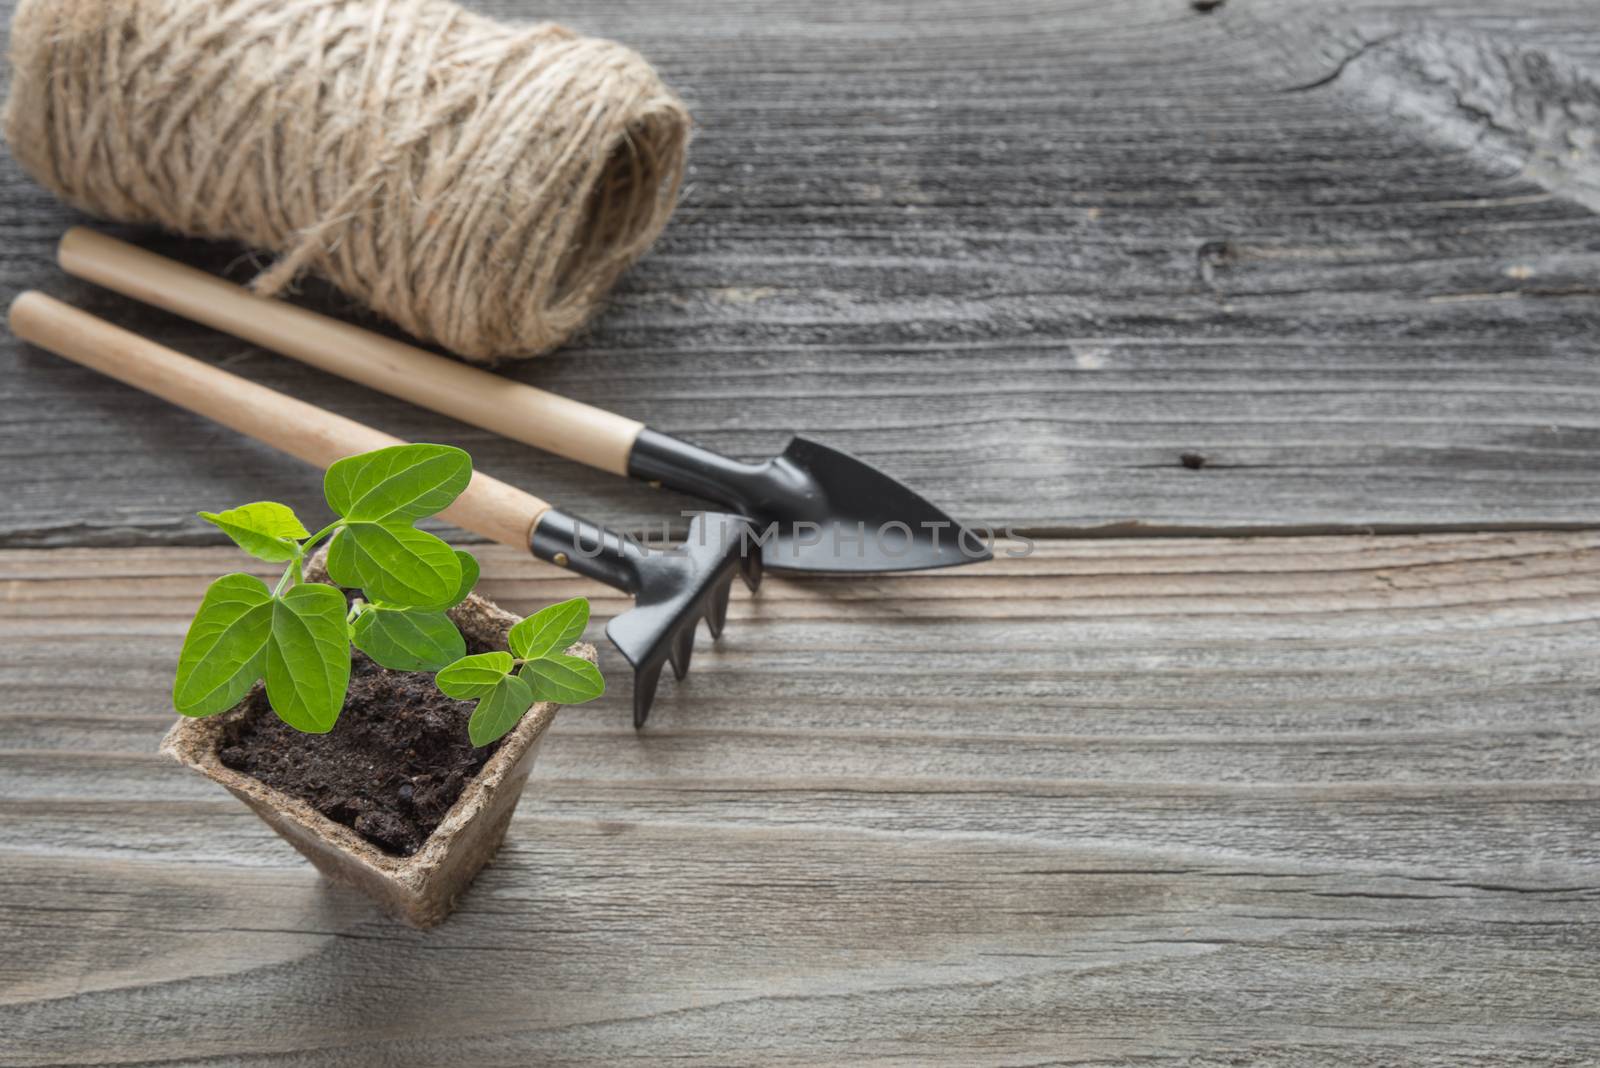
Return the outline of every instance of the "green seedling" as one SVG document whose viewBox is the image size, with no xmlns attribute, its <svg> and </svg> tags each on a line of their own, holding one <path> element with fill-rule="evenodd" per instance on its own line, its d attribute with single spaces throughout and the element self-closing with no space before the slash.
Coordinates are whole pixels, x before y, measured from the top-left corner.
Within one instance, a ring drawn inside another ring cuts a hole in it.
<svg viewBox="0 0 1600 1068">
<path fill-rule="evenodd" d="M 604 682 L 594 665 L 562 652 L 583 633 L 590 609 L 582 597 L 549 607 L 516 625 L 510 634 L 511 651 L 467 656 L 465 641 L 447 613 L 470 593 L 480 575 L 476 559 L 413 524 L 444 509 L 469 485 L 472 459 L 460 449 L 430 443 L 392 446 L 340 460 L 327 470 L 324 482 L 326 501 L 338 517 L 313 535 L 286 505 L 262 501 L 215 513 L 199 513 L 254 558 L 286 566 L 275 588 L 245 572 L 226 575 L 211 583 L 190 626 L 180 657 L 172 696 L 178 713 L 193 717 L 211 716 L 234 706 L 264 677 L 269 705 L 284 722 L 306 733 L 325 733 L 334 727 L 348 689 L 352 644 L 386 669 L 439 672 L 436 682 L 449 697 L 480 699 L 468 725 L 472 743 L 481 747 L 503 737 L 535 702 L 581 703 L 602 695 Z M 303 565 L 309 552 L 328 538 L 327 571 L 335 583 L 362 593 L 351 602 L 334 586 L 304 582 Z"/>
<path fill-rule="evenodd" d="M 582 635 L 589 619 L 589 604 L 581 597 L 547 607 L 513 626 L 508 635 L 509 653 L 498 651 L 463 657 L 438 672 L 435 683 L 448 697 L 479 700 L 469 723 L 469 736 L 474 745 L 484 745 L 508 732 L 535 701 L 552 701 L 562 704 L 580 703 L 601 695 L 605 684 L 597 668 L 587 660 L 563 652 Z"/>
</svg>

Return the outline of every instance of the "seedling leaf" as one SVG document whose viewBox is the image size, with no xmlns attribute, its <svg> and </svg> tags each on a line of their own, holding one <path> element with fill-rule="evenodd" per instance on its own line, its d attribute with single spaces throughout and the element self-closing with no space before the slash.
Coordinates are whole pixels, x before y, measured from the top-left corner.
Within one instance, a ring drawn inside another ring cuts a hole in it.
<svg viewBox="0 0 1600 1068">
<path fill-rule="evenodd" d="M 480 700 L 469 721 L 468 728 L 469 738 L 473 745 L 481 747 L 492 743 L 510 731 L 534 702 L 533 692 L 521 677 L 505 674 L 489 693 Z"/>
<path fill-rule="evenodd" d="M 435 514 L 447 507 L 468 485 L 471 475 L 471 457 L 460 449 L 442 445 L 420 443 L 394 446 L 339 460 L 329 467 L 325 476 L 325 496 L 330 506 L 340 515 L 354 522 L 380 522 L 407 523 Z"/>
<path fill-rule="evenodd" d="M 266 562 L 279 563 L 294 559 L 299 540 L 309 537 L 309 533 L 290 508 L 280 503 L 263 501 L 247 504 L 218 513 L 200 512 L 199 516 L 219 528 L 247 553 Z"/>
<path fill-rule="evenodd" d="M 259 578 L 237 572 L 217 579 L 209 586 L 188 631 L 180 655 L 173 693 L 174 708 L 184 716 L 201 717 L 218 713 L 238 703 L 263 672 L 266 648 L 271 635 L 272 601 L 270 590 Z"/>
<path fill-rule="evenodd" d="M 515 666 L 514 658 L 503 650 L 464 657 L 439 671 L 434 680 L 439 689 L 448 696 L 460 700 L 487 696 L 503 678 L 509 675 Z"/>
<path fill-rule="evenodd" d="M 605 691 L 604 681 L 597 667 L 585 659 L 568 655 L 556 655 L 528 661 L 522 669 L 519 676 L 528 682 L 535 699 L 569 705 L 582 703 L 600 697 Z"/>
<path fill-rule="evenodd" d="M 455 550 L 455 554 L 461 566 L 461 581 L 453 598 L 446 607 L 453 607 L 461 603 L 473 590 L 480 576 L 480 569 L 476 560 L 470 553 L 463 550 Z"/>
<path fill-rule="evenodd" d="M 305 733 L 327 733 L 333 726 L 342 709 L 351 667 L 345 596 L 332 586 L 312 583 L 295 586 L 272 602 L 271 640 L 268 644 L 265 669 L 267 696 L 274 711 L 284 722 Z"/>
<path fill-rule="evenodd" d="M 352 627 L 351 641 L 382 667 L 405 671 L 436 671 L 467 655 L 465 641 L 453 622 L 441 611 L 418 609 L 399 609 L 374 604 L 363 610 Z"/>
<path fill-rule="evenodd" d="M 519 658 L 531 660 L 562 652 L 581 637 L 587 625 L 590 613 L 589 604 L 585 598 L 579 597 L 547 607 L 515 624 L 509 632 L 508 643 L 512 652 Z"/>
<path fill-rule="evenodd" d="M 327 555 L 328 574 L 341 586 L 361 588 L 369 598 L 399 606 L 436 607 L 447 605 L 462 583 L 462 565 L 457 553 L 438 537 L 410 526 L 354 521 L 336 533 Z"/>
</svg>

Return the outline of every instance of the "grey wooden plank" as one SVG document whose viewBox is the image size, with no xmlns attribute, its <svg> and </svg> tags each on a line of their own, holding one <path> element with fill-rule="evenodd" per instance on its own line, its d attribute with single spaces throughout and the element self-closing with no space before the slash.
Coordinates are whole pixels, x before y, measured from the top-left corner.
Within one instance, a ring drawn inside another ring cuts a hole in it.
<svg viewBox="0 0 1600 1068">
<path fill-rule="evenodd" d="M 1061 853 L 1023 843 L 920 839 L 888 845 L 839 840 L 801 827 L 775 836 L 712 828 L 687 850 L 680 836 L 645 826 L 544 822 L 530 824 L 475 891 L 476 910 L 427 937 L 374 924 L 346 894 L 309 895 L 309 877 L 281 870 L 226 872 L 104 862 L 91 892 L 79 866 L 28 857 L 3 877 L 50 891 L 60 910 L 25 908 L 12 913 L 30 972 L 7 1009 L 16 1063 L 425 1064 L 889 1063 L 1237 1063 L 1253 1059 L 1292 1064 L 1583 1064 L 1594 1050 L 1592 930 L 1595 902 L 1581 891 L 1463 887 L 1423 880 L 1361 879 L 1221 864 L 1198 870 L 1176 861 L 1082 849 Z"/>
<path fill-rule="evenodd" d="M 1595 322 L 1599 161 L 1592 106 L 1600 79 L 1600 17 L 1590 0 L 1514 4 L 1234 2 L 1202 15 L 1184 1 L 886 5 L 605 1 L 538 9 L 643 48 L 690 101 L 700 122 L 685 203 L 662 245 L 624 282 L 606 314 L 568 351 L 509 372 L 742 456 L 778 448 L 789 431 L 809 431 L 885 465 L 967 520 L 1069 531 L 1136 523 L 1159 529 L 1492 526 L 1593 523 L 1600 497 Z M 9 340 L 0 343 L 0 541 L 11 546 L 212 541 L 192 511 L 267 495 L 311 507 L 316 486 L 294 463 Z M 406 436 L 464 443 L 488 470 L 607 522 L 631 526 L 684 505 L 381 398 L 59 277 L 50 246 L 71 217 L 5 159 L 0 165 L 0 294 L 36 285 L 199 356 Z M 239 251 L 144 236 L 163 252 L 244 277 Z M 347 303 L 310 287 L 303 300 L 352 315 Z M 532 11 L 520 1 L 478 3 L 499 15 Z M 1199 471 L 1179 462 L 1190 451 L 1209 460 Z"/>
<path fill-rule="evenodd" d="M 627 675 L 608 648 L 609 697 L 559 715 L 505 848 L 446 926 L 422 935 L 383 921 L 359 898 L 327 886 L 240 804 L 154 753 L 184 621 L 209 577 L 239 559 L 217 548 L 68 549 L 0 552 L 0 855 L 0 1063 L 41 1064 L 729 1063 L 1016 1063 L 1583 1064 L 1599 1056 L 1600 732 L 1593 633 L 1600 602 L 1600 532 L 1492 535 L 1059 541 L 976 568 L 860 581 L 773 579 L 756 598 L 737 596 L 722 643 L 702 642 L 689 681 L 664 691 L 646 733 L 629 729 Z M 482 549 L 485 593 L 517 611 L 580 592 L 595 597 L 597 631 L 622 602 L 595 585 L 506 549 Z"/>
</svg>

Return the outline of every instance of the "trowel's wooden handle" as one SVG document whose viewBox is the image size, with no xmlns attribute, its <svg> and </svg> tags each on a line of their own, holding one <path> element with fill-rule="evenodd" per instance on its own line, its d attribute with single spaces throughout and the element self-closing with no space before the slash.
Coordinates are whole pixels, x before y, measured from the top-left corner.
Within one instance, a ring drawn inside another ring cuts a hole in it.
<svg viewBox="0 0 1600 1068">
<path fill-rule="evenodd" d="M 38 292 L 24 292 L 12 302 L 9 320 L 12 331 L 22 339 L 202 415 L 323 469 L 345 456 L 402 443 L 400 439 L 248 381 L 178 353 Z M 551 507 L 540 499 L 475 471 L 468 487 L 441 518 L 498 542 L 527 549 L 534 524 Z"/>
<path fill-rule="evenodd" d="M 603 470 L 626 475 L 631 448 L 643 427 L 641 423 L 489 373 L 278 300 L 261 297 L 213 276 L 82 227 L 69 230 L 60 243 L 57 259 L 68 273 L 429 409 Z"/>
</svg>

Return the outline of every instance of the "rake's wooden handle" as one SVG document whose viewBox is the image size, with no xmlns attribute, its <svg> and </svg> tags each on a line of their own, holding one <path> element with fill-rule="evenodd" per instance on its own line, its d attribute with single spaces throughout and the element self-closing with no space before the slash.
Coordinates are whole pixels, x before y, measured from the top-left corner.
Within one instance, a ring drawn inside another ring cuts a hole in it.
<svg viewBox="0 0 1600 1068">
<path fill-rule="evenodd" d="M 68 273 L 283 354 L 329 372 L 496 433 L 607 471 L 627 475 L 629 453 L 644 424 L 422 350 L 279 300 L 260 297 L 234 284 L 88 229 L 76 227 L 64 234 L 58 250 L 58 262 Z"/>
<path fill-rule="evenodd" d="M 403 443 L 400 439 L 233 375 L 120 328 L 36 291 L 20 294 L 11 305 L 9 323 L 17 337 L 197 413 L 323 469 L 344 456 Z M 533 527 L 550 506 L 536 497 L 475 471 L 468 487 L 441 516 L 456 525 L 501 543 L 527 549 Z"/>
</svg>

